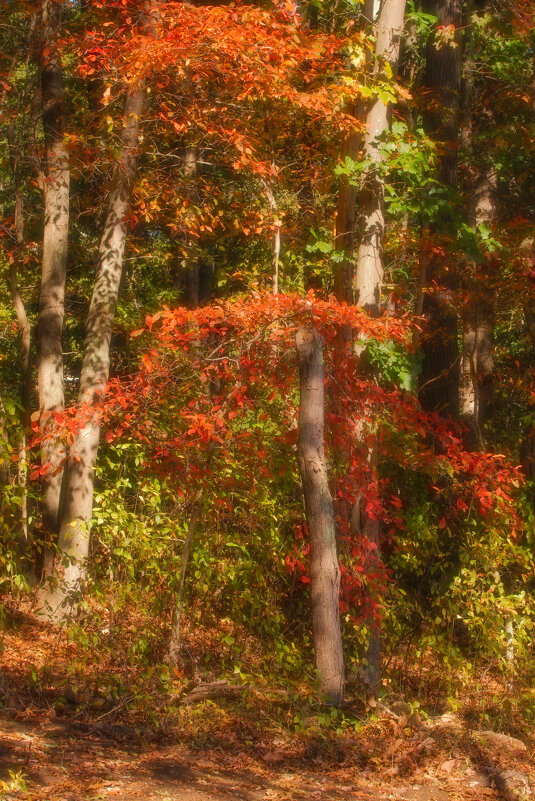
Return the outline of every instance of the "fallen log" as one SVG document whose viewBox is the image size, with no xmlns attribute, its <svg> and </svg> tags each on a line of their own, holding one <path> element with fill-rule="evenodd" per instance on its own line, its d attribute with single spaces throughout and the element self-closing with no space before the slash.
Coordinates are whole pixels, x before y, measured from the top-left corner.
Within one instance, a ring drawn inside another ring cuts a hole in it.
<svg viewBox="0 0 535 801">
<path fill-rule="evenodd" d="M 243 685 L 230 684 L 224 680 L 210 682 L 204 682 L 197 685 L 183 697 L 183 702 L 187 704 L 194 704 L 206 700 L 210 700 L 223 697 L 229 697 L 234 698 L 240 696 L 247 688 Z"/>
</svg>

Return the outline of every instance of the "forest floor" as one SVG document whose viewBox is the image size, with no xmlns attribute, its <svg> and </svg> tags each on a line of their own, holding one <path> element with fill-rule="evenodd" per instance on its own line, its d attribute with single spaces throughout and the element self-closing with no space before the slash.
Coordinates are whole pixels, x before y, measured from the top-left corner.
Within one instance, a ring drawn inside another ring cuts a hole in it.
<svg viewBox="0 0 535 801">
<path fill-rule="evenodd" d="M 131 716 L 131 694 L 105 703 L 96 695 L 84 695 L 79 675 L 74 679 L 71 667 L 80 657 L 74 644 L 59 636 L 57 631 L 23 614 L 0 632 L 0 780 L 10 784 L 18 773 L 14 788 L 0 793 L 0 798 L 30 801 L 140 801 L 276 801 L 306 799 L 380 801 L 482 801 L 493 798 L 520 801 L 535 798 L 535 733 L 523 728 L 521 740 L 507 732 L 482 733 L 471 728 L 462 717 L 446 713 L 434 718 L 395 713 L 384 706 L 355 733 L 330 733 L 321 740 L 270 727 L 253 735 L 245 716 L 258 713 L 250 703 L 248 712 L 233 699 L 208 700 L 196 705 L 193 717 L 203 732 L 193 737 L 191 725 L 181 730 L 161 722 L 161 712 Z"/>
</svg>

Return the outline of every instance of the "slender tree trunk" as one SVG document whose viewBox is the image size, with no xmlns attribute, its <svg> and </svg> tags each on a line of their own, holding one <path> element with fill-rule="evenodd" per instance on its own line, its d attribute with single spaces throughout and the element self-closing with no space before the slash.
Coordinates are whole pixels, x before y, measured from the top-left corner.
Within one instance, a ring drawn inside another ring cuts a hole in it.
<svg viewBox="0 0 535 801">
<path fill-rule="evenodd" d="M 380 314 L 382 284 L 384 271 L 383 252 L 385 225 L 383 204 L 384 194 L 384 179 L 380 174 L 380 137 L 390 128 L 390 105 L 377 96 L 368 104 L 365 120 L 363 158 L 371 162 L 363 177 L 359 197 L 359 244 L 354 282 L 354 301 L 374 317 Z M 373 72 L 376 79 L 388 69 L 395 73 L 398 63 L 406 4 L 405 0 L 383 0 L 374 26 L 375 46 Z M 363 538 L 367 545 L 369 557 L 366 567 L 371 573 L 380 560 L 380 521 L 373 518 L 358 503 L 352 513 L 352 529 L 358 517 L 358 531 L 354 531 L 355 536 Z M 380 679 L 381 632 L 376 619 L 369 619 L 368 623 L 368 646 L 365 658 L 365 665 L 361 665 L 361 676 L 370 694 L 375 695 Z M 376 479 L 376 452 L 373 446 L 368 456 L 371 481 Z"/>
<path fill-rule="evenodd" d="M 519 453 L 520 461 L 524 475 L 528 481 L 535 482 L 535 426 L 531 422 L 526 428 L 520 444 Z M 533 349 L 535 349 L 535 315 L 529 302 L 524 305 L 525 325 L 532 344 Z M 532 71 L 532 99 L 533 119 L 535 122 L 535 29 L 531 34 L 531 41 L 533 50 Z M 531 261 L 534 268 L 535 266 L 535 253 L 534 249 L 535 243 L 533 240 L 526 240 L 522 248 L 531 251 Z M 531 499 L 532 506 L 535 507 L 535 485 L 534 483 Z"/>
<path fill-rule="evenodd" d="M 472 266 L 473 274 L 469 280 L 469 298 L 463 313 L 463 345 L 461 366 L 460 399 L 461 418 L 466 425 L 465 446 L 471 449 L 480 449 L 484 448 L 483 426 L 487 418 L 492 388 L 493 366 L 493 335 L 494 321 L 492 305 L 492 292 L 488 259 L 486 264 L 475 262 Z M 468 198 L 467 222 L 475 230 L 483 223 L 491 224 L 496 220 L 497 173 L 490 159 L 482 158 L 474 140 L 483 128 L 483 133 L 495 126 L 493 115 L 487 110 L 479 108 L 475 117 L 474 105 L 477 88 L 475 81 L 473 22 L 474 3 L 470 1 L 465 4 L 464 35 L 464 63 L 462 87 L 462 125 L 460 139 L 468 164 L 467 194 Z"/>
<path fill-rule="evenodd" d="M 380 296 L 384 270 L 383 259 L 383 247 L 385 227 L 383 203 L 384 195 L 384 180 L 378 172 L 381 159 L 379 138 L 388 130 L 390 123 L 390 107 L 382 98 L 376 97 L 367 109 L 363 159 L 373 162 L 364 175 L 359 198 L 360 227 L 361 231 L 357 261 L 355 296 L 356 303 L 375 316 L 380 312 Z M 374 71 L 376 77 L 382 73 L 387 65 L 395 72 L 398 63 L 405 11 L 406 0 L 383 0 L 375 27 L 376 37 Z"/>
<path fill-rule="evenodd" d="M 280 259 L 281 237 L 280 222 L 277 218 L 274 223 L 275 227 L 272 240 L 272 295 L 277 296 L 279 292 L 279 269 Z M 278 214 L 278 208 L 271 181 L 262 181 L 264 192 L 269 204 L 271 211 L 274 216 Z"/>
<path fill-rule="evenodd" d="M 472 450 L 481 450 L 485 445 L 482 427 L 486 419 L 493 372 L 493 317 L 491 307 L 486 298 L 482 298 L 479 306 L 472 306 L 464 316 L 463 325 L 463 346 L 460 391 L 460 404 L 461 418 L 466 425 L 465 446 Z"/>
<path fill-rule="evenodd" d="M 11 483 L 10 465 L 9 458 L 11 452 L 9 442 L 9 438 L 7 426 L 6 413 L 4 405 L 0 395 L 0 485 L 3 489 L 5 487 L 7 488 Z"/>
<path fill-rule="evenodd" d="M 188 307 L 194 309 L 198 307 L 200 303 L 200 264 L 197 256 L 191 257 L 195 250 L 190 234 L 187 230 L 184 235 L 184 242 L 186 247 L 189 252 L 189 262 L 186 268 L 185 276 L 184 297 L 185 302 Z M 194 147 L 187 147 L 184 160 L 184 176 L 188 182 L 186 192 L 186 196 L 189 202 L 194 204 L 195 200 L 195 187 L 194 183 L 197 172 L 197 149 Z"/>
<path fill-rule="evenodd" d="M 334 289 L 337 300 L 352 305 L 354 300 L 353 292 L 354 276 L 354 243 L 356 208 L 356 186 L 350 182 L 348 176 L 341 176 L 337 202 L 335 250 L 343 252 L 343 259 L 337 262 L 334 277 Z M 354 131 L 349 135 L 344 144 L 342 155 L 343 159 L 349 158 L 356 163 L 359 154 L 361 139 L 361 132 Z M 354 115 L 358 118 L 359 114 Z"/>
<path fill-rule="evenodd" d="M 42 270 L 38 320 L 36 330 L 39 406 L 42 432 L 41 459 L 43 466 L 48 466 L 42 504 L 44 529 L 50 534 L 57 534 L 58 527 L 60 498 L 65 450 L 63 444 L 54 434 L 55 425 L 53 414 L 64 410 L 63 355 L 62 336 L 64 312 L 64 298 L 68 250 L 69 194 L 70 175 L 68 154 L 65 142 L 65 114 L 63 72 L 57 41 L 61 31 L 61 4 L 50 0 L 43 0 L 41 11 L 38 59 L 41 83 L 42 115 L 46 154 L 46 168 L 44 188 L 44 222 Z"/>
<path fill-rule="evenodd" d="M 264 193 L 269 204 L 274 220 L 274 227 L 272 241 L 272 292 L 275 297 L 279 294 L 279 275 L 281 243 L 281 221 L 278 214 L 278 207 L 273 187 L 273 182 L 271 178 L 261 179 L 264 190 Z M 275 153 L 273 132 L 271 116 L 269 108 L 266 108 L 265 117 L 265 125 L 269 138 L 271 154 L 271 161 L 272 173 L 276 173 Z"/>
<path fill-rule="evenodd" d="M 28 142 L 28 130 L 32 125 L 25 126 L 21 134 L 17 137 L 16 115 L 8 127 L 6 136 L 10 153 L 10 159 L 15 196 L 14 223 L 16 244 L 8 266 L 7 281 L 21 337 L 20 349 L 21 385 L 20 395 L 22 408 L 21 425 L 18 447 L 17 480 L 21 493 L 20 519 L 21 525 L 20 535 L 18 539 L 18 552 L 21 559 L 21 568 L 31 582 L 35 582 L 36 576 L 32 566 L 23 563 L 28 551 L 29 539 L 29 515 L 27 437 L 30 422 L 32 389 L 31 342 L 32 336 L 31 325 L 19 286 L 18 277 L 24 254 L 25 241 L 24 198 L 21 182 L 21 162 L 30 157 Z M 36 88 L 36 80 L 32 77 L 27 81 L 18 101 L 17 115 L 27 109 L 29 104 L 37 109 L 40 98 Z M 26 67 L 27 71 L 32 56 L 35 31 L 36 13 L 32 13 L 27 36 L 27 44 Z M 31 92 L 31 105 L 29 98 Z"/>
<path fill-rule="evenodd" d="M 335 242 L 336 250 L 343 252 L 343 258 L 336 265 L 334 276 L 334 289 L 337 300 L 350 304 L 354 303 L 354 286 L 355 266 L 354 257 L 357 186 L 344 174 L 340 180 L 337 202 Z M 366 106 L 362 101 L 354 104 L 350 112 L 355 118 L 355 130 L 348 135 L 344 143 L 342 151 L 342 160 L 348 158 L 355 163 L 358 159 L 362 143 L 362 128 L 366 111 Z M 372 25 L 375 5 L 374 0 L 365 0 L 359 20 L 359 26 L 362 31 Z"/>
<path fill-rule="evenodd" d="M 365 556 L 363 562 L 363 571 L 365 576 L 377 574 L 381 565 L 381 521 L 367 513 L 364 495 L 360 495 L 352 508 L 350 523 L 350 529 L 352 537 L 363 544 Z M 358 676 L 365 689 L 368 699 L 375 699 L 381 678 L 381 628 L 380 623 L 376 616 L 370 615 L 366 620 L 368 639 L 363 661 L 358 667 Z M 376 450 L 372 449 L 368 457 L 371 480 L 376 480 Z M 371 591 L 367 600 L 377 602 L 378 598 L 373 600 Z"/>
<path fill-rule="evenodd" d="M 200 243 L 186 230 L 183 234 L 183 242 L 188 255 L 188 263 L 182 278 L 183 300 L 187 307 L 193 309 L 206 304 L 211 298 L 213 294 L 213 266 L 200 257 Z M 191 146 L 186 148 L 184 160 L 184 176 L 187 180 L 185 191 L 185 197 L 194 205 L 200 202 L 196 185 L 196 180 L 198 165 L 198 152 L 196 147 Z"/>
<path fill-rule="evenodd" d="M 132 186 L 136 167 L 140 122 L 145 100 L 145 89 L 142 83 L 131 88 L 127 96 L 120 154 L 116 167 L 114 187 L 110 195 L 104 228 L 100 243 L 97 274 L 86 324 L 85 342 L 79 394 L 79 405 L 90 409 L 103 395 L 109 378 L 110 362 L 110 343 L 122 273 Z M 86 572 L 93 502 L 94 478 L 100 434 L 100 423 L 96 411 L 76 434 L 69 453 L 67 481 L 58 541 L 58 556 L 62 564 L 56 564 L 54 573 L 55 585 L 40 598 L 54 619 L 59 620 L 76 609 Z"/>
<path fill-rule="evenodd" d="M 21 337 L 21 398 L 23 411 L 20 437 L 18 447 L 18 462 L 17 477 L 22 496 L 21 511 L 21 536 L 19 540 L 19 553 L 22 558 L 27 549 L 29 539 L 28 524 L 28 502 L 27 481 L 28 463 L 26 449 L 26 432 L 28 428 L 30 417 L 31 385 L 31 364 L 30 360 L 31 340 L 31 328 L 24 303 L 18 285 L 18 267 L 24 246 L 24 218 L 23 197 L 20 188 L 16 185 L 15 213 L 16 250 L 8 269 L 8 284 Z M 14 178 L 17 185 L 18 171 L 15 164 L 14 169 Z"/>
<path fill-rule="evenodd" d="M 169 664 L 173 667 L 179 666 L 182 643 L 182 633 L 181 626 L 186 573 L 190 554 L 200 514 L 202 497 L 202 490 L 199 490 L 194 500 L 191 514 L 181 556 L 181 567 L 179 579 L 179 584 L 172 619 L 168 659 Z"/>
<path fill-rule="evenodd" d="M 344 700 L 344 663 L 339 613 L 340 572 L 337 555 L 335 523 L 332 498 L 329 486 L 327 467 L 324 449 L 324 394 L 323 343 L 318 334 L 311 328 L 300 328 L 296 337 L 300 382 L 300 402 L 298 432 L 298 458 L 303 487 L 306 517 L 310 541 L 310 579 L 312 623 L 316 665 L 319 675 L 321 693 L 332 703 L 339 704 Z"/>
<path fill-rule="evenodd" d="M 527 480 L 534 483 L 531 495 L 531 502 L 533 507 L 535 507 L 535 424 L 529 423 L 524 431 L 519 450 L 519 458 L 523 473 Z M 535 350 L 535 315 L 529 305 L 524 305 L 524 313 L 526 328 L 531 341 L 532 348 Z M 533 248 L 533 241 L 527 246 Z"/>
<path fill-rule="evenodd" d="M 453 26 L 455 30 L 454 42 L 450 43 L 437 42 L 435 34 L 431 36 L 427 46 L 424 83 L 430 94 L 429 110 L 424 121 L 427 133 L 436 142 L 440 149 L 438 177 L 441 183 L 454 193 L 457 188 L 457 155 L 459 132 L 461 58 L 462 0 L 425 0 L 424 10 L 437 16 L 440 26 Z M 459 375 L 458 318 L 454 297 L 457 284 L 456 275 L 431 257 L 428 266 L 428 292 L 424 295 L 423 312 L 428 322 L 422 341 L 423 360 L 419 394 L 422 405 L 427 411 L 439 411 L 446 417 L 457 417 L 459 404 Z M 436 227 L 443 237 L 452 239 L 455 235 L 454 215 L 450 210 L 454 198 L 445 205 Z"/>
</svg>

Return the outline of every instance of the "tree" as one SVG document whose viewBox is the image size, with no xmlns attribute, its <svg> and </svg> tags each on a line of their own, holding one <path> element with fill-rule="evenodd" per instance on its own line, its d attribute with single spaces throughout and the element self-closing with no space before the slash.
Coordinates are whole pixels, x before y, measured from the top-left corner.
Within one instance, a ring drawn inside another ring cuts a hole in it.
<svg viewBox="0 0 535 801">
<path fill-rule="evenodd" d="M 312 624 L 316 663 L 319 674 L 320 691 L 331 703 L 340 704 L 344 696 L 344 663 L 339 614 L 340 576 L 336 544 L 336 531 L 333 506 L 325 457 L 324 434 L 324 382 L 322 348 L 321 339 L 312 328 L 300 328 L 296 336 L 296 343 L 299 366 L 300 394 L 298 433 L 298 454 L 305 504 L 306 517 L 310 541 L 310 581 Z"/>
<path fill-rule="evenodd" d="M 454 241 L 456 229 L 457 156 L 459 133 L 461 58 L 462 0 L 427 0 L 424 9 L 438 19 L 438 29 L 430 35 L 427 45 L 424 84 L 429 93 L 429 100 L 424 117 L 424 123 L 428 136 L 435 141 L 439 150 L 438 179 L 446 191 L 440 214 L 433 228 L 445 239 L 446 246 Z M 423 303 L 423 313 L 427 321 L 427 327 L 422 340 L 423 357 L 419 396 L 423 407 L 430 411 L 439 411 L 445 416 L 455 418 L 458 414 L 459 390 L 458 312 L 454 295 L 457 284 L 457 277 L 446 252 L 442 257 L 434 255 L 429 261 L 423 282 L 427 287 Z"/>
<path fill-rule="evenodd" d="M 56 619 L 66 615 L 78 599 L 86 571 L 86 562 L 89 551 L 90 525 L 93 506 L 94 473 L 100 436 L 100 424 L 91 411 L 96 401 L 104 395 L 109 376 L 110 364 L 110 342 L 122 273 L 132 186 L 135 172 L 141 118 L 145 102 L 146 89 L 143 80 L 137 79 L 127 95 L 119 155 L 115 171 L 113 188 L 110 194 L 105 222 L 100 242 L 97 274 L 87 319 L 78 404 L 88 410 L 87 420 L 75 434 L 69 453 L 64 505 L 62 511 L 58 541 L 58 556 L 51 587 L 42 589 L 41 600 Z M 145 2 L 141 24 L 147 30 L 154 31 L 153 6 Z"/>
<path fill-rule="evenodd" d="M 340 302 L 354 303 L 354 289 L 355 271 L 354 252 L 357 188 L 356 183 L 348 173 L 342 173 L 337 197 L 335 241 L 337 250 L 342 252 L 342 257 L 337 264 L 334 273 L 334 287 L 335 295 Z M 351 109 L 355 120 L 355 128 L 345 138 L 341 155 L 343 161 L 357 162 L 362 144 L 362 128 L 365 121 L 366 105 L 362 99 L 353 101 Z M 359 28 L 362 33 L 373 25 L 375 0 L 366 0 L 362 7 L 359 19 Z M 369 60 L 368 56 L 365 61 Z"/>
<path fill-rule="evenodd" d="M 485 252 L 480 256 L 476 256 L 472 268 L 472 274 L 468 287 L 468 297 L 463 310 L 463 342 L 461 366 L 460 399 L 461 418 L 467 427 L 466 441 L 467 447 L 484 448 L 483 426 L 488 416 L 493 369 L 493 331 L 494 327 L 492 257 Z M 496 124 L 492 110 L 484 104 L 484 87 L 475 82 L 475 24 L 474 3 L 468 2 L 465 9 L 464 58 L 464 72 L 462 84 L 462 125 L 460 143 L 468 164 L 467 189 L 467 222 L 477 236 L 481 230 L 488 231 L 497 218 L 497 171 L 490 153 L 479 147 L 480 141 L 491 132 Z"/>
<path fill-rule="evenodd" d="M 380 141 L 390 124 L 390 105 L 384 97 L 384 89 L 371 101 L 367 110 L 363 151 L 363 158 L 369 165 L 363 174 L 359 198 L 359 243 L 357 263 L 355 302 L 375 316 L 380 312 L 380 296 L 384 270 L 383 249 L 385 226 L 383 205 L 384 189 L 384 179 L 378 174 L 381 160 Z M 405 0 L 385 0 L 381 5 L 375 28 L 374 78 L 390 78 L 397 68 L 405 13 Z"/>
<path fill-rule="evenodd" d="M 64 445 L 54 434 L 55 423 L 54 415 L 64 410 L 63 360 L 63 331 L 64 303 L 68 250 L 70 187 L 69 157 L 66 140 L 66 120 L 63 71 L 58 41 L 61 34 L 62 5 L 54 0 L 42 0 L 37 29 L 38 42 L 36 50 L 41 88 L 42 118 L 45 147 L 44 200 L 44 217 L 41 285 L 39 299 L 39 313 L 36 329 L 38 386 L 40 422 L 44 435 L 41 445 L 41 462 L 46 471 L 42 507 L 44 531 L 57 535 L 59 520 L 60 500 L 65 452 Z"/>
<path fill-rule="evenodd" d="M 356 268 L 352 267 L 348 273 L 346 261 L 342 262 L 335 277 L 335 286 L 339 300 L 353 301 L 375 317 L 380 314 L 382 285 L 384 272 L 383 253 L 385 230 L 384 207 L 384 177 L 381 173 L 381 140 L 390 125 L 390 104 L 385 95 L 387 91 L 382 83 L 388 85 L 397 67 L 405 13 L 405 0 L 386 0 L 381 5 L 374 25 L 375 41 L 372 71 L 376 94 L 361 110 L 364 123 L 362 158 L 366 166 L 362 176 L 358 196 L 358 249 Z M 368 546 L 366 568 L 368 573 L 375 572 L 380 561 L 380 520 L 366 511 L 366 504 L 359 499 L 350 513 L 353 535 L 364 539 Z M 365 666 L 361 672 L 363 681 L 374 694 L 380 678 L 380 632 L 377 620 L 369 619 L 369 639 Z M 338 216 L 352 232 L 354 219 L 346 223 L 342 212 L 349 202 L 355 204 L 354 196 L 350 197 L 350 189 L 342 182 L 339 194 Z M 375 446 L 371 447 L 367 459 L 370 465 L 369 481 L 376 482 L 376 461 Z M 373 3 L 365 9 L 364 16 L 373 16 Z M 351 278 L 351 292 L 343 288 Z"/>
</svg>

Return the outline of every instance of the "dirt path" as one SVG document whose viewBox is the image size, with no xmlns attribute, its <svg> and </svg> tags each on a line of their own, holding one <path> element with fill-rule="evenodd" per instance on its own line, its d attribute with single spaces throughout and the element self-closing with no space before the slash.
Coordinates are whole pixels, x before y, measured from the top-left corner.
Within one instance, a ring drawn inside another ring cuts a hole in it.
<svg viewBox="0 0 535 801">
<path fill-rule="evenodd" d="M 121 662 L 87 663 L 85 653 L 71 639 L 21 613 L 16 613 L 0 638 L 0 724 L 0 781 L 11 781 L 10 774 L 20 772 L 27 787 L 5 797 L 22 801 L 237 801 L 449 801 L 486 801 L 505 797 L 492 785 L 498 769 L 521 771 L 535 788 L 534 738 L 529 734 L 520 754 L 486 742 L 477 745 L 464 720 L 447 714 L 434 720 L 389 713 L 346 734 L 295 735 L 276 724 L 253 725 L 252 717 L 265 707 L 206 703 L 193 718 L 181 717 L 174 706 L 170 725 L 166 718 L 170 700 L 147 690 L 144 698 L 154 699 L 139 712 L 120 701 L 111 707 L 99 689 L 102 676 L 121 674 Z M 149 728 L 153 719 L 158 719 L 158 729 Z M 125 669 L 124 684 L 132 678 Z"/>
<path fill-rule="evenodd" d="M 393 781 L 392 785 L 374 784 L 373 777 L 353 766 L 293 763 L 278 759 L 280 755 L 267 753 L 263 758 L 238 750 L 232 753 L 216 749 L 197 751 L 177 745 L 147 743 L 128 730 L 112 726 L 106 736 L 66 721 L 22 721 L 3 713 L 0 717 L 0 778 L 6 779 L 9 771 L 22 771 L 26 779 L 26 790 L 12 796 L 30 801 L 101 801 L 112 799 L 119 801 L 263 801 L 318 799 L 326 801 L 451 801 L 462 798 L 483 799 L 496 797 L 494 790 L 480 786 L 472 792 L 457 779 L 425 776 L 419 780 Z"/>
</svg>

